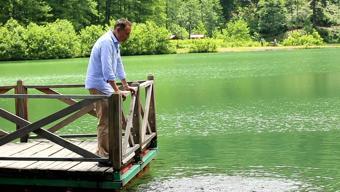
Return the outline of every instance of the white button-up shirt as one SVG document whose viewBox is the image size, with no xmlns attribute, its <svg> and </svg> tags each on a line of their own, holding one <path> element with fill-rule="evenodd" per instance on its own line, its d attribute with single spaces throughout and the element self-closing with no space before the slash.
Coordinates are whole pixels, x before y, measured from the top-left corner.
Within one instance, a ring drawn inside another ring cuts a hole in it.
<svg viewBox="0 0 340 192">
<path fill-rule="evenodd" d="M 104 93 L 109 95 L 113 93 L 114 91 L 112 87 L 108 82 L 108 80 L 116 80 L 117 77 L 121 80 L 126 78 L 126 76 L 120 53 L 120 45 L 117 39 L 111 30 L 106 33 L 98 39 L 92 49 L 87 71 L 87 74 L 85 84 L 85 88 L 88 89 L 94 88 Z"/>
</svg>

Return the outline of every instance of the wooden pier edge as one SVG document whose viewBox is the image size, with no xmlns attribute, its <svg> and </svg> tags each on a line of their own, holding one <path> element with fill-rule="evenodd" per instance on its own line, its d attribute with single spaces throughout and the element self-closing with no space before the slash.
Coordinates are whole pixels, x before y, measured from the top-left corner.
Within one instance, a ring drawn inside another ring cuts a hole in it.
<svg viewBox="0 0 340 192">
<path fill-rule="evenodd" d="M 13 176 L 6 176 L 2 174 L 0 176 L 0 185 L 22 186 L 25 187 L 54 187 L 73 188 L 96 189 L 109 189 L 113 190 L 120 189 L 126 185 L 129 182 L 138 174 L 154 159 L 158 152 L 157 148 L 148 151 L 144 156 L 141 163 L 132 165 L 125 173 L 119 173 L 119 175 L 114 175 L 110 181 L 109 179 L 103 180 L 97 180 L 94 178 L 93 180 L 87 179 L 89 180 L 80 180 L 79 178 L 69 179 L 51 178 L 41 177 L 43 176 L 33 177 L 34 176 L 23 177 L 18 175 L 17 177 Z"/>
</svg>

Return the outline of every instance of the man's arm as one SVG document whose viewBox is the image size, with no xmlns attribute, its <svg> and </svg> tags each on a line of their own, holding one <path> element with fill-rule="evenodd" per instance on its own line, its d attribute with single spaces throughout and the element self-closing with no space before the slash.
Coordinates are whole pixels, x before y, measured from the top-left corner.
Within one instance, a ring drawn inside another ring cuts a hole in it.
<svg viewBox="0 0 340 192">
<path fill-rule="evenodd" d="M 119 89 L 115 81 L 116 80 L 108 80 L 108 82 L 112 87 L 117 94 L 119 91 Z"/>
</svg>

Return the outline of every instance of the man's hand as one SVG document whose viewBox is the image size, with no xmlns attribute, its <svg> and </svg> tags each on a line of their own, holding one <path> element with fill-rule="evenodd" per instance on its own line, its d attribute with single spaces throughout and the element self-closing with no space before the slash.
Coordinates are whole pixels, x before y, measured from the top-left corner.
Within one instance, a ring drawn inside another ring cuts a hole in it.
<svg viewBox="0 0 340 192">
<path fill-rule="evenodd" d="M 125 85 L 124 88 L 125 91 L 130 91 L 133 96 L 136 92 L 136 88 L 130 87 L 129 85 Z"/>
</svg>

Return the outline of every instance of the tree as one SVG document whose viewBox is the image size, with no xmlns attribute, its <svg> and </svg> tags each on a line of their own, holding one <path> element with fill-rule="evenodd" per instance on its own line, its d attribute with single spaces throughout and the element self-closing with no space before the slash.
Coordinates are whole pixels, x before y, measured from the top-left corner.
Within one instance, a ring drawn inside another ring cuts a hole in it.
<svg viewBox="0 0 340 192">
<path fill-rule="evenodd" d="M 161 26 L 166 26 L 166 0 L 137 0 L 139 1 L 133 0 L 105 0 L 105 23 L 108 24 L 108 21 L 113 18 L 115 19 L 122 18 L 126 18 L 133 22 L 140 23 L 144 23 L 147 21 L 152 21 L 156 23 Z M 102 2 L 103 5 L 103 0 L 98 0 L 98 2 Z"/>
<path fill-rule="evenodd" d="M 286 10 L 282 1 L 280 0 L 260 0 L 259 3 L 259 8 L 258 12 L 259 16 L 259 20 L 258 25 L 259 31 L 262 35 L 269 36 L 275 36 L 284 33 L 286 29 Z"/>
<path fill-rule="evenodd" d="M 312 11 L 307 1 L 305 0 L 286 0 L 285 5 L 287 9 L 287 25 L 288 29 L 292 30 L 293 29 L 297 29 L 306 28 L 306 27 L 310 28 L 311 24 L 311 19 Z"/>
<path fill-rule="evenodd" d="M 340 1 L 332 0 L 311 0 L 310 2 L 310 6 L 312 10 L 312 20 L 313 26 L 324 26 L 329 27 L 332 25 L 339 25 L 340 23 L 339 13 L 340 5 Z"/>
<path fill-rule="evenodd" d="M 233 20 L 242 20 L 246 21 L 249 27 L 250 33 L 255 34 L 253 33 L 258 33 L 259 29 L 258 28 L 259 17 L 258 10 L 258 3 L 254 3 L 252 2 L 248 4 L 243 6 L 240 6 L 235 10 Z"/>
<path fill-rule="evenodd" d="M 224 22 L 224 20 L 222 16 L 222 7 L 219 1 L 220 0 L 202 0 L 200 1 L 201 7 L 201 19 L 205 26 L 207 32 L 210 37 L 211 37 L 213 32 L 215 28 L 221 26 Z"/>
<path fill-rule="evenodd" d="M 1 1 L 0 4 L 0 23 L 6 23 L 11 17 L 20 23 L 21 23 L 26 25 L 31 22 L 35 22 L 41 24 L 46 23 L 46 22 L 52 15 L 50 14 L 51 10 L 51 8 L 45 1 L 41 0 L 10 0 L 6 1 Z"/>
<path fill-rule="evenodd" d="M 202 31 L 207 31 L 208 35 L 211 36 L 215 28 L 221 26 L 224 21 L 222 17 L 222 8 L 220 4 L 219 0 L 189 0 L 185 1 L 181 0 L 167 0 L 167 7 L 166 11 L 167 17 L 167 26 L 170 31 L 173 24 L 183 27 L 191 34 L 193 30 L 198 28 L 198 27 L 202 28 L 203 23 L 205 30 L 199 30 Z M 202 26 L 197 26 L 200 24 Z"/>
<path fill-rule="evenodd" d="M 53 15 L 52 19 L 53 21 L 57 19 L 66 19 L 70 21 L 74 26 L 76 30 L 79 30 L 84 27 L 96 22 L 96 20 L 98 17 L 97 6 L 97 2 L 94 0 L 47 0 L 48 3 L 52 9 L 52 11 L 51 11 Z"/>
</svg>

